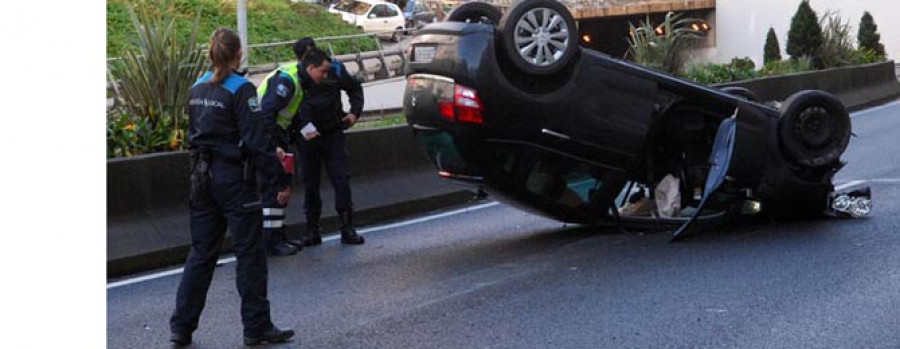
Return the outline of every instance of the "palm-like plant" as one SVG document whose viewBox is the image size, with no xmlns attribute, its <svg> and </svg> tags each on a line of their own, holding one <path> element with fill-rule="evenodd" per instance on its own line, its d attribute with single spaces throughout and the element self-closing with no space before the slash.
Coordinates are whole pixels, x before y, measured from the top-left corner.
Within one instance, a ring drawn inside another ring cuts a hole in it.
<svg viewBox="0 0 900 349">
<path fill-rule="evenodd" d="M 854 60 L 857 54 L 854 45 L 854 39 L 849 21 L 844 21 L 837 12 L 827 11 L 819 20 L 819 24 L 822 29 L 823 39 L 822 45 L 818 47 L 817 56 L 820 58 L 823 68 L 839 67 L 854 64 Z"/>
<path fill-rule="evenodd" d="M 136 15 L 133 5 L 128 4 L 128 10 L 136 32 L 136 49 L 126 50 L 121 60 L 110 64 L 110 72 L 118 88 L 117 101 L 121 114 L 127 115 L 134 120 L 126 125 L 137 134 L 139 139 L 131 153 L 136 154 L 155 151 L 183 149 L 187 118 L 186 107 L 191 86 L 205 66 L 205 54 L 196 41 L 197 29 L 201 13 L 197 14 L 192 31 L 187 41 L 179 40 L 176 34 L 175 21 L 169 11 L 163 11 L 159 17 L 152 17 L 146 14 Z"/>
<path fill-rule="evenodd" d="M 629 23 L 629 35 L 628 42 L 630 47 L 628 53 L 636 63 L 655 69 L 674 74 L 681 70 L 687 58 L 686 52 L 697 40 L 703 38 L 700 32 L 691 27 L 691 23 L 697 23 L 698 19 L 688 18 L 680 18 L 681 14 L 670 12 L 665 15 L 665 20 L 658 26 L 653 26 L 648 17 L 646 21 L 642 21 L 637 27 Z"/>
</svg>

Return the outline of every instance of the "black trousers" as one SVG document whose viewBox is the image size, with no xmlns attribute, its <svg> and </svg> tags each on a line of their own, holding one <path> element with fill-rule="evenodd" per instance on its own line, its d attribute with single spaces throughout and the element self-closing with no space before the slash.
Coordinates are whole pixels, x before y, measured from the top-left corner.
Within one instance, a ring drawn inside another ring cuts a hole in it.
<svg viewBox="0 0 900 349">
<path fill-rule="evenodd" d="M 349 182 L 349 157 L 346 146 L 344 132 L 337 131 L 322 135 L 311 140 L 299 139 L 298 144 L 298 150 L 301 162 L 304 185 L 304 211 L 307 216 L 320 214 L 322 204 L 319 190 L 320 186 L 322 165 L 324 164 L 335 193 L 335 209 L 339 212 L 346 212 L 351 211 L 353 207 Z"/>
<path fill-rule="evenodd" d="M 234 174 L 230 170 L 218 172 L 214 179 L 202 184 L 192 179 L 191 202 L 191 230 L 192 244 L 177 293 L 175 310 L 170 320 L 170 331 L 177 333 L 190 333 L 197 329 L 200 315 L 203 309 L 226 229 L 229 228 L 237 261 L 236 270 L 236 282 L 241 301 L 241 314 L 245 336 L 257 337 L 274 327 L 270 318 L 270 306 L 267 297 L 267 261 L 261 233 L 262 225 L 260 200 L 255 178 Z M 235 166 L 233 171 L 242 171 Z"/>
<path fill-rule="evenodd" d="M 263 214 L 262 219 L 263 236 L 268 248 L 272 249 L 275 245 L 284 241 L 286 237 L 284 229 L 285 211 L 286 204 L 282 205 L 277 202 L 278 189 L 274 186 L 263 184 L 260 188 L 262 195 L 262 206 Z M 257 178 L 262 179 L 261 173 Z"/>
</svg>

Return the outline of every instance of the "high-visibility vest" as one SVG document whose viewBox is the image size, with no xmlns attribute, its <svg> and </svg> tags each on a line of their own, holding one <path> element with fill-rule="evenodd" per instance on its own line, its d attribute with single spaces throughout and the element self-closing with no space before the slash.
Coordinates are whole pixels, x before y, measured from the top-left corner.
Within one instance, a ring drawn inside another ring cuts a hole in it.
<svg viewBox="0 0 900 349">
<path fill-rule="evenodd" d="M 304 96 L 298 73 L 298 64 L 294 63 L 282 66 L 267 75 L 258 88 L 258 95 L 262 98 L 265 94 L 267 90 L 267 82 L 276 74 L 283 74 L 289 78 L 293 83 L 295 87 L 294 93 L 290 101 L 287 106 L 278 112 L 277 122 L 284 128 L 287 128 L 298 111 L 300 104 Z"/>
</svg>

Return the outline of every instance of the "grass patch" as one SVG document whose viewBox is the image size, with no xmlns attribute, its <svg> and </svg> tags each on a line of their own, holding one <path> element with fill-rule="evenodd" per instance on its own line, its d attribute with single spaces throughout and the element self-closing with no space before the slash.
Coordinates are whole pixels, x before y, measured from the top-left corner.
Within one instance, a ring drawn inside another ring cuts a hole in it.
<svg viewBox="0 0 900 349">
<path fill-rule="evenodd" d="M 321 6 L 302 2 L 292 3 L 288 0 L 254 0 L 248 2 L 247 18 L 248 26 L 248 40 L 250 44 L 257 44 L 290 41 L 306 36 L 317 38 L 328 36 L 337 36 L 363 33 L 360 29 L 344 22 L 337 16 L 329 13 Z M 201 19 L 198 31 L 201 42 L 205 43 L 210 33 L 216 28 L 221 26 L 237 29 L 236 0 L 170 0 L 164 1 L 134 0 L 129 2 L 135 6 L 136 12 L 144 12 L 156 17 L 168 10 L 175 18 L 179 39 L 187 39 L 197 12 L 201 12 Z M 135 48 L 136 34 L 128 14 L 127 0 L 107 0 L 107 58 L 122 56 L 124 48 Z M 250 50 L 250 64 L 270 63 L 274 61 L 289 61 L 295 59 L 289 46 L 279 47 L 273 54 L 270 50 Z M 376 49 L 376 44 L 373 39 L 333 41 L 335 54 L 353 53 L 360 49 L 367 51 Z"/>
<path fill-rule="evenodd" d="M 362 119 L 355 125 L 354 129 L 367 129 L 381 127 L 393 126 L 402 125 L 406 125 L 406 119 L 404 113 L 397 113 L 382 117 L 380 116 L 373 116 L 375 117 L 368 116 Z"/>
</svg>

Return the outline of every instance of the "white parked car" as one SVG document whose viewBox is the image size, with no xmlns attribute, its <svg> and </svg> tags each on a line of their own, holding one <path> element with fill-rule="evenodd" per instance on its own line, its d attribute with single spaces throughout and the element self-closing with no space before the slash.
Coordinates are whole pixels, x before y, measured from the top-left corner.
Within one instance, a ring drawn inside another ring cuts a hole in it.
<svg viewBox="0 0 900 349">
<path fill-rule="evenodd" d="M 406 23 L 402 10 L 395 4 L 379 0 L 352 0 L 350 1 L 341 1 L 330 7 L 328 12 L 340 14 L 343 20 L 360 28 L 366 33 L 381 32 L 394 32 L 390 34 L 392 41 L 398 41 L 401 35 Z"/>
</svg>

